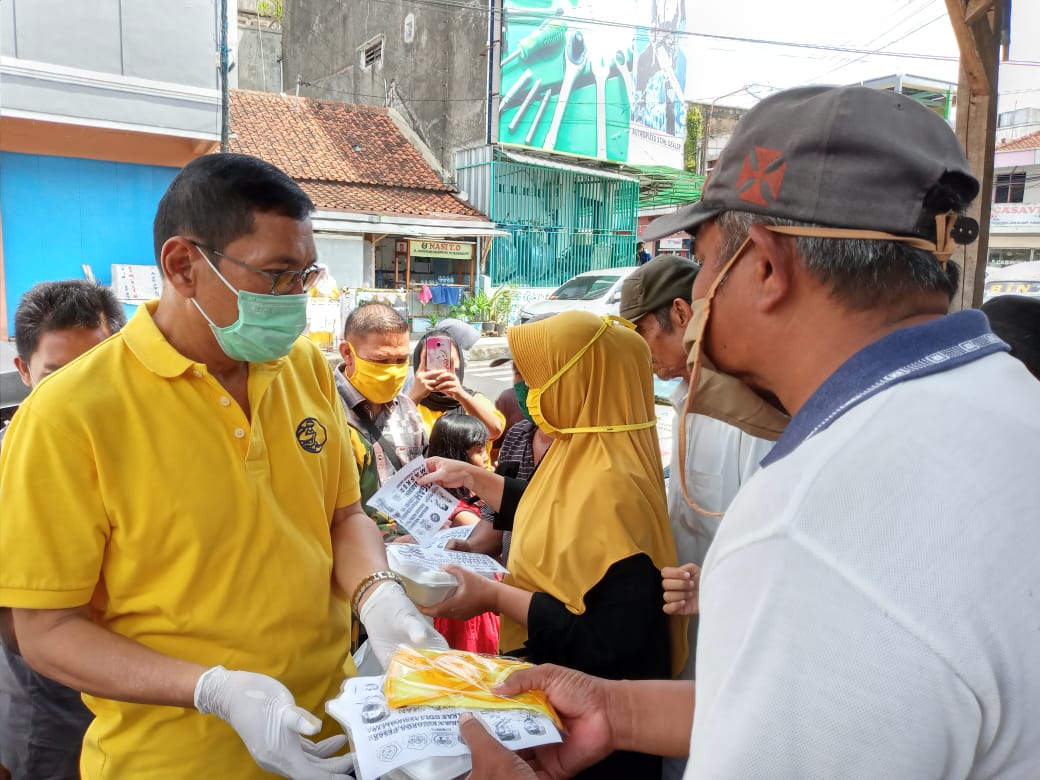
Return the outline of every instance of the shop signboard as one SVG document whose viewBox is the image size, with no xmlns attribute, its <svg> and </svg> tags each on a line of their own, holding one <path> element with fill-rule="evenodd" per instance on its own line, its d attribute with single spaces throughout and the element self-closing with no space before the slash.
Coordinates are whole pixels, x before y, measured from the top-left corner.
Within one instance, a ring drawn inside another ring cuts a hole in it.
<svg viewBox="0 0 1040 780">
<path fill-rule="evenodd" d="M 1018 203 L 1012 204 L 994 203 L 991 209 L 991 231 L 995 233 L 1040 233 L 1040 203 Z"/>
<path fill-rule="evenodd" d="M 669 166 L 681 169 L 685 136 L 686 66 L 685 46 L 686 0 L 504 0 L 498 123 L 498 142 L 620 162 Z"/>
<path fill-rule="evenodd" d="M 408 252 L 411 257 L 436 258 L 443 258 L 469 260 L 474 256 L 475 243 L 471 242 L 425 240 L 410 240 Z"/>
</svg>

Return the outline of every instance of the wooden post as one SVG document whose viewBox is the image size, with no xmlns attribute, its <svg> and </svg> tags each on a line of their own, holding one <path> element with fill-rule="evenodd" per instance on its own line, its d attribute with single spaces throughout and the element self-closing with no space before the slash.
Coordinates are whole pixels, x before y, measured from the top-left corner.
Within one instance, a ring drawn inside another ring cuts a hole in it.
<svg viewBox="0 0 1040 780">
<path fill-rule="evenodd" d="M 961 284 L 950 308 L 956 310 L 976 307 L 981 304 L 988 249 L 998 92 L 997 79 L 1001 35 L 1006 19 L 1006 0 L 946 0 L 947 10 L 960 50 L 960 69 L 956 125 L 956 132 L 965 149 L 969 163 L 980 184 L 980 194 L 966 213 L 978 221 L 980 229 L 976 243 L 958 249 L 952 258 L 961 265 L 962 275 Z"/>
</svg>

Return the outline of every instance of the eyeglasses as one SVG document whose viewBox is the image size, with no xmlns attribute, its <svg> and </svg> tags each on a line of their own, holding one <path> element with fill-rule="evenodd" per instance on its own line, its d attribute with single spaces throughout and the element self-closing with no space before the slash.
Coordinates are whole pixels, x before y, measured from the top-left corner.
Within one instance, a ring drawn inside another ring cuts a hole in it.
<svg viewBox="0 0 1040 780">
<path fill-rule="evenodd" d="M 298 283 L 302 291 L 306 292 L 313 287 L 325 273 L 324 267 L 315 264 L 301 271 L 283 271 L 275 272 L 263 270 L 245 262 L 233 258 L 219 251 L 207 246 L 192 242 L 201 251 L 208 251 L 222 259 L 246 268 L 270 278 L 272 283 L 270 294 L 275 295 L 283 295 L 293 293 Z"/>
</svg>

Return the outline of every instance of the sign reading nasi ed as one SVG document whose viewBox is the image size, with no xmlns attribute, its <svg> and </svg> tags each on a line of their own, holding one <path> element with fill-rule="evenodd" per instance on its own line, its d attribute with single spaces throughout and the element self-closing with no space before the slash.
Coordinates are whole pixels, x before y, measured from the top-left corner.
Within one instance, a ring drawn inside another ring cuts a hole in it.
<svg viewBox="0 0 1040 780">
<path fill-rule="evenodd" d="M 438 241 L 428 240 L 409 240 L 408 252 L 411 257 L 447 258 L 458 259 L 472 259 L 475 245 L 471 242 Z"/>
</svg>

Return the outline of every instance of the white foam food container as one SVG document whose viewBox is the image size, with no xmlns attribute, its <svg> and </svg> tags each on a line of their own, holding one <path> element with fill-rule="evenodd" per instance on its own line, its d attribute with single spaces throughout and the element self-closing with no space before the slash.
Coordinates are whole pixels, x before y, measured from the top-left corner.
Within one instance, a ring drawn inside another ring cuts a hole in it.
<svg viewBox="0 0 1040 780">
<path fill-rule="evenodd" d="M 402 558 L 395 554 L 394 544 L 386 545 L 388 563 L 391 570 L 400 576 L 404 582 L 406 592 L 410 599 L 419 606 L 430 606 L 439 602 L 451 595 L 458 583 L 455 577 L 442 570 L 424 568 Z"/>
</svg>

